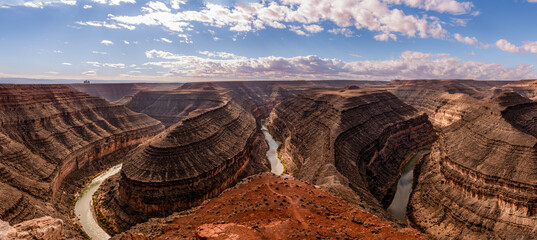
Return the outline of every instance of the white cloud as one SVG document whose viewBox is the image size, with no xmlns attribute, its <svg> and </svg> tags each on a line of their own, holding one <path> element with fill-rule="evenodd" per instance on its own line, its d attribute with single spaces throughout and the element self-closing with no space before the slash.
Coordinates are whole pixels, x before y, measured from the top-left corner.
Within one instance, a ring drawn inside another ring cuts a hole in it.
<svg viewBox="0 0 537 240">
<path fill-rule="evenodd" d="M 101 4 L 105 4 L 113 6 L 114 5 L 120 5 L 122 3 L 129 3 L 134 4 L 137 2 L 134 0 L 90 0 L 93 2 Z"/>
<path fill-rule="evenodd" d="M 0 3 L 0 8 L 8 8 L 12 7 L 21 6 L 33 8 L 55 7 L 57 7 L 65 5 L 69 5 L 71 6 L 76 5 L 77 1 L 75 0 L 31 0 L 29 1 L 1 1 L 4 3 Z M 8 3 L 5 2 L 10 2 Z"/>
<path fill-rule="evenodd" d="M 72 66 L 72 63 L 64 62 L 60 64 L 67 66 Z"/>
<path fill-rule="evenodd" d="M 347 28 L 334 28 L 332 29 L 327 31 L 329 32 L 336 35 L 341 34 L 345 36 L 346 37 L 352 37 L 354 33 L 353 31 Z"/>
<path fill-rule="evenodd" d="M 361 61 L 347 62 L 337 59 L 322 58 L 313 55 L 287 58 L 279 57 L 272 57 L 248 58 L 234 55 L 230 53 L 198 52 L 207 57 L 179 55 L 164 51 L 152 50 L 145 53 L 149 59 L 160 59 L 164 61 L 153 61 L 145 63 L 146 66 L 158 66 L 169 70 L 170 74 L 186 77 L 209 77 L 251 79 L 272 79 L 276 78 L 297 79 L 331 79 L 335 78 L 384 80 L 397 79 L 438 78 L 500 79 L 522 79 L 534 75 L 534 66 L 522 64 L 511 68 L 500 64 L 469 61 L 465 61 L 447 54 L 436 54 L 406 51 L 402 53 L 399 58 L 381 61 Z"/>
<path fill-rule="evenodd" d="M 126 66 L 125 64 L 121 63 L 102 63 L 94 61 L 89 61 L 85 63 L 92 65 L 94 67 L 102 67 L 119 68 L 125 68 Z"/>
<path fill-rule="evenodd" d="M 283 29 L 287 28 L 300 35 L 308 35 L 305 31 L 312 33 L 324 30 L 319 24 L 323 22 L 330 22 L 337 25 L 337 29 L 346 29 L 353 27 L 358 30 L 365 29 L 376 33 L 375 39 L 386 41 L 390 39 L 397 39 L 397 35 L 425 38 L 430 37 L 443 39 L 448 32 L 442 27 L 443 22 L 437 17 L 429 16 L 425 14 L 415 15 L 408 15 L 399 9 L 399 5 L 451 14 L 458 14 L 469 13 L 473 7 L 472 3 L 453 0 L 341 0 L 337 1 L 327 0 L 282 0 L 278 2 L 274 1 L 243 4 L 228 7 L 212 3 L 205 3 L 203 8 L 199 10 L 178 10 L 183 1 L 169 1 L 171 9 L 162 1 L 151 1 L 142 8 L 142 14 L 131 16 L 121 16 L 109 15 L 108 20 L 118 25 L 123 24 L 130 26 L 140 25 L 155 26 L 161 26 L 170 31 L 177 32 L 189 31 L 193 29 L 192 22 L 198 22 L 210 26 L 221 28 L 228 27 L 230 31 L 243 32 L 250 32 L 259 30 L 267 27 Z M 305 29 L 296 27 L 301 24 Z M 172 4 L 176 2 L 181 2 L 177 5 Z"/>
<path fill-rule="evenodd" d="M 59 54 L 63 54 L 64 52 L 60 50 L 53 50 L 53 53 Z"/>
<path fill-rule="evenodd" d="M 170 0 L 170 4 L 172 9 L 176 9 L 174 10 L 180 9 L 181 5 L 184 5 L 186 2 L 186 0 Z"/>
<path fill-rule="evenodd" d="M 303 28 L 307 31 L 311 33 L 316 33 L 321 32 L 325 29 L 320 26 L 315 24 L 310 24 L 312 25 L 303 25 Z"/>
<path fill-rule="evenodd" d="M 96 76 L 97 74 L 98 73 L 94 70 L 90 70 L 88 71 L 82 72 L 83 75 L 90 76 Z"/>
<path fill-rule="evenodd" d="M 85 9 L 89 9 L 93 7 L 92 5 L 84 5 L 83 8 Z"/>
<path fill-rule="evenodd" d="M 122 29 L 122 28 L 130 30 L 133 30 L 137 27 L 129 25 L 120 23 L 115 24 L 109 23 L 105 21 L 88 21 L 84 22 L 80 21 L 78 21 L 74 23 L 85 26 L 102 27 L 113 29 Z"/>
<path fill-rule="evenodd" d="M 107 52 L 93 51 L 92 52 L 93 54 L 97 54 L 104 55 L 109 54 Z"/>
<path fill-rule="evenodd" d="M 177 36 L 184 39 L 179 40 L 180 43 L 189 43 L 189 44 L 193 43 L 193 42 L 188 35 L 184 34 L 180 34 Z"/>
<path fill-rule="evenodd" d="M 125 40 L 123 40 L 123 42 L 125 45 L 129 45 L 131 43 L 129 41 Z"/>
<path fill-rule="evenodd" d="M 45 74 L 57 75 L 61 73 L 53 71 L 47 71 L 49 72 L 45 72 Z"/>
<path fill-rule="evenodd" d="M 496 42 L 496 45 L 500 50 L 512 53 L 523 53 L 522 48 L 514 45 L 510 43 L 506 40 L 505 39 L 501 39 Z"/>
<path fill-rule="evenodd" d="M 112 41 L 108 40 L 102 40 L 100 43 L 107 46 L 114 45 L 114 43 Z"/>
<path fill-rule="evenodd" d="M 478 43 L 478 40 L 474 37 L 464 37 L 461 35 L 457 33 L 455 33 L 454 36 L 455 39 L 460 42 L 466 44 L 470 45 L 474 45 Z"/>
<path fill-rule="evenodd" d="M 163 42 L 169 43 L 173 43 L 174 42 L 166 38 L 161 38 L 160 40 Z"/>
<path fill-rule="evenodd" d="M 384 2 L 391 4 L 403 4 L 410 7 L 422 9 L 429 11 L 430 10 L 440 12 L 442 13 L 445 12 L 453 14 L 463 14 L 468 13 L 472 9 L 474 5 L 470 2 L 461 2 L 454 0 L 384 0 Z"/>
</svg>

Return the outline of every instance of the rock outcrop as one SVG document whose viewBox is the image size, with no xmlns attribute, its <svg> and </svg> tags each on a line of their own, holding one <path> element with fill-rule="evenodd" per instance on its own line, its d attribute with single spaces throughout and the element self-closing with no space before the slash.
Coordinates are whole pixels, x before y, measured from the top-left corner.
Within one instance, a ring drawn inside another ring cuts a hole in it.
<svg viewBox="0 0 537 240">
<path fill-rule="evenodd" d="M 186 90 L 201 89 L 205 88 L 209 85 L 214 88 L 233 92 L 254 104 L 253 114 L 257 119 L 267 118 L 275 105 L 286 99 L 296 96 L 301 92 L 307 89 L 318 88 L 340 88 L 351 85 L 362 86 L 369 86 L 387 83 L 382 81 L 364 81 L 342 80 L 330 80 L 326 81 L 243 81 L 221 82 L 198 82 L 186 83 L 178 89 Z"/>
<path fill-rule="evenodd" d="M 465 80 L 447 79 L 445 80 L 394 80 L 387 85 L 381 87 L 391 92 L 404 102 L 427 114 L 432 124 L 438 129 L 447 126 L 460 119 L 466 113 L 472 111 L 477 102 L 491 94 L 492 89 L 502 86 L 510 82 L 500 81 L 483 81 Z"/>
<path fill-rule="evenodd" d="M 30 220 L 17 224 L 12 227 L 6 222 L 0 221 L 0 239 L 5 240 L 58 240 L 63 239 L 63 221 L 59 219 L 55 219 L 49 216 L 39 218 Z"/>
<path fill-rule="evenodd" d="M 374 215 L 362 211 L 349 205 L 346 201 L 333 196 L 322 190 L 300 181 L 292 179 L 288 176 L 279 177 L 269 173 L 265 173 L 247 178 L 242 182 L 222 193 L 219 197 L 206 201 L 200 206 L 186 212 L 177 213 L 165 218 L 152 219 L 147 222 L 135 226 L 125 233 L 120 234 L 112 238 L 117 240 L 146 239 L 246 239 L 250 240 L 261 239 L 379 239 L 420 239 L 425 236 L 414 229 L 397 227 L 392 223 L 384 221 Z"/>
<path fill-rule="evenodd" d="M 26 220 L 46 215 L 57 217 L 67 217 L 63 214 L 59 214 L 53 205 L 54 201 L 65 196 L 72 198 L 73 192 L 64 192 L 60 188 L 69 175 L 90 165 L 101 164 L 100 159 L 129 148 L 152 137 L 164 129 L 162 124 L 144 114 L 136 113 L 122 106 L 109 103 L 105 100 L 82 93 L 61 85 L 0 85 L 0 218 L 13 224 Z M 64 208 L 69 208 L 70 202 L 59 204 Z M 85 172 L 89 176 L 92 172 Z"/>
<path fill-rule="evenodd" d="M 115 212 L 119 227 L 132 225 L 151 217 L 168 215 L 175 211 L 187 209 L 200 204 L 206 199 L 214 197 L 243 177 L 255 173 L 269 170 L 265 167 L 267 145 L 256 121 L 252 114 L 241 106 L 233 99 L 221 94 L 219 99 L 215 98 L 214 107 L 194 111 L 179 122 L 147 143 L 139 146 L 125 159 L 117 189 L 110 194 L 117 198 L 113 201 L 103 200 L 102 202 L 115 202 L 116 206 L 112 205 L 102 212 Z"/>
<path fill-rule="evenodd" d="M 466 114 L 459 120 L 441 131 L 438 141 L 434 144 L 429 158 L 418 164 L 416 177 L 417 183 L 411 197 L 407 217 L 414 226 L 438 238 L 483 239 L 537 239 L 537 129 L 535 124 L 537 117 L 537 104 L 515 93 L 502 93 L 496 97 L 485 101 L 474 110 Z"/>
<path fill-rule="evenodd" d="M 132 96 L 141 91 L 165 91 L 172 90 L 180 86 L 180 83 L 120 83 L 116 84 L 72 84 L 68 86 L 78 91 L 86 93 L 90 95 L 103 98 L 111 102 L 118 102 L 122 100 L 126 101 L 132 97 Z"/>
<path fill-rule="evenodd" d="M 500 87 L 493 88 L 493 92 L 496 94 L 500 94 L 503 92 L 510 91 L 515 92 L 522 96 L 530 99 L 536 102 L 537 98 L 537 80 L 522 80 L 520 81 L 512 82 L 507 84 Z"/>
<path fill-rule="evenodd" d="M 280 142 L 279 155 L 290 174 L 303 181 L 321 186 L 328 191 L 350 202 L 361 206 L 376 214 L 386 215 L 381 203 L 389 188 L 398 180 L 400 168 L 410 154 L 431 144 L 436 139 L 433 129 L 425 114 L 421 115 L 412 107 L 404 103 L 392 94 L 382 90 L 345 88 L 347 89 L 330 89 L 308 90 L 294 98 L 285 101 L 276 106 L 269 119 L 267 126 L 276 141 Z"/>
</svg>

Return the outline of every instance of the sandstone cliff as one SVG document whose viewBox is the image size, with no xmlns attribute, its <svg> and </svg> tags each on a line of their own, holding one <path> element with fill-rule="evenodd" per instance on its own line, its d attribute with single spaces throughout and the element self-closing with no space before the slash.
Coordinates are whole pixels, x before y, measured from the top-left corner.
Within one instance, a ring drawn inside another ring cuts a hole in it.
<svg viewBox="0 0 537 240">
<path fill-rule="evenodd" d="M 420 239 L 424 236 L 414 229 L 397 227 L 392 223 L 384 221 L 373 215 L 362 211 L 351 206 L 345 201 L 301 181 L 291 179 L 287 176 L 279 177 L 269 173 L 250 177 L 222 193 L 218 198 L 211 199 L 205 202 L 200 206 L 186 212 L 177 213 L 165 218 L 152 219 L 145 223 L 137 225 L 125 233 L 116 236 L 111 238 L 124 240 L 137 239 L 239 239 L 255 240 L 260 239 L 387 239 Z"/>
<path fill-rule="evenodd" d="M 55 219 L 49 216 L 30 220 L 14 225 L 13 227 L 9 225 L 9 223 L 0 220 L 0 239 L 5 240 L 55 240 L 66 239 L 63 236 L 63 221 L 59 219 Z"/>
<path fill-rule="evenodd" d="M 321 186 L 328 191 L 350 202 L 361 206 L 381 216 L 385 215 L 381 202 L 386 195 L 388 190 L 398 178 L 401 165 L 412 152 L 430 145 L 435 139 L 435 135 L 426 115 L 421 115 L 412 107 L 402 102 L 392 94 L 381 90 L 347 88 L 343 89 L 310 90 L 277 105 L 271 114 L 267 126 L 269 130 L 280 144 L 279 155 L 290 174 L 303 181 Z"/>
<path fill-rule="evenodd" d="M 447 79 L 445 80 L 394 80 L 387 85 L 381 87 L 391 92 L 404 102 L 427 114 L 432 124 L 437 128 L 441 128 L 449 125 L 458 120 L 466 113 L 472 111 L 478 101 L 492 94 L 491 90 L 510 82 L 500 81 L 483 81 L 465 80 Z"/>
<path fill-rule="evenodd" d="M 102 201 L 105 205 L 103 211 L 114 214 L 113 219 L 117 219 L 116 223 L 121 228 L 132 225 L 154 216 L 163 216 L 201 204 L 205 200 L 216 196 L 244 176 L 268 170 L 265 166 L 267 145 L 256 121 L 252 114 L 241 106 L 233 99 L 225 95 L 220 95 L 219 99 L 215 98 L 214 107 L 199 109 L 190 113 L 178 123 L 172 126 L 149 142 L 138 147 L 125 159 L 117 188 L 112 189 L 108 197 L 113 196 L 115 200 L 108 200 L 105 195 Z"/>
<path fill-rule="evenodd" d="M 339 88 L 351 85 L 361 86 L 378 85 L 386 83 L 382 81 L 364 81 L 342 80 L 329 80 L 327 81 L 244 81 L 222 82 L 200 82 L 186 83 L 178 89 L 184 90 L 201 89 L 206 88 L 208 84 L 215 88 L 233 92 L 254 104 L 253 114 L 259 119 L 267 118 L 275 105 L 284 100 L 295 96 L 306 89 L 319 88 Z"/>
<path fill-rule="evenodd" d="M 72 84 L 68 86 L 78 91 L 86 93 L 90 95 L 103 98 L 109 101 L 114 102 L 118 101 L 124 98 L 128 98 L 132 96 L 141 91 L 161 91 L 172 90 L 180 86 L 180 83 L 123 83 L 119 84 Z"/>
<path fill-rule="evenodd" d="M 66 219 L 76 186 L 73 186 L 75 180 L 84 181 L 80 179 L 70 179 L 67 184 L 63 184 L 65 179 L 77 171 L 87 176 L 96 172 L 87 171 L 86 166 L 97 166 L 104 163 L 99 159 L 118 153 L 124 153 L 124 150 L 149 139 L 164 129 L 163 125 L 144 114 L 136 113 L 122 106 L 109 103 L 105 100 L 75 91 L 65 86 L 57 85 L 0 85 L 0 219 L 15 223 L 41 216 L 49 215 Z M 68 184 L 73 192 L 59 188 Z M 55 205 L 56 201 L 63 201 Z"/>
<path fill-rule="evenodd" d="M 411 197 L 407 216 L 413 225 L 439 238 L 484 239 L 537 239 L 537 134 L 535 123 L 537 116 L 537 104 L 515 93 L 503 93 L 496 97 L 485 101 L 474 110 L 466 114 L 458 121 L 447 127 L 440 133 L 439 140 L 434 144 L 429 158 L 421 162 L 418 166 L 419 177 L 416 177 L 417 183 Z"/>
</svg>

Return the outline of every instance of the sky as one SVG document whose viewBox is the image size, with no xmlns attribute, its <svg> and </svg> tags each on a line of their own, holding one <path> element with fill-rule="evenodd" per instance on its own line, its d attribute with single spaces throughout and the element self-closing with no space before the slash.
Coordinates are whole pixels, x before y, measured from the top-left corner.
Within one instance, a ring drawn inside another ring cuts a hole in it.
<svg viewBox="0 0 537 240">
<path fill-rule="evenodd" d="M 296 0 L 263 1 L 245 0 L 164 0 L 145 1 L 139 0 L 1 0 L 0 5 L 0 77 L 52 79 L 147 81 L 247 80 L 342 79 L 375 80 L 449 78 L 491 80 L 537 79 L 537 0 Z"/>
</svg>

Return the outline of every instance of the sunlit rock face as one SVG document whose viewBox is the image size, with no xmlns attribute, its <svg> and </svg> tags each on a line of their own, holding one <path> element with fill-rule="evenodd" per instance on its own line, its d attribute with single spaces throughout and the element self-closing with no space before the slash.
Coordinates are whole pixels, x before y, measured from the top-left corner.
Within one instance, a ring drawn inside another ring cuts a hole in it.
<svg viewBox="0 0 537 240">
<path fill-rule="evenodd" d="M 441 128 L 449 125 L 461 119 L 462 116 L 468 112 L 472 111 L 475 105 L 475 101 L 482 99 L 492 94 L 492 89 L 499 87 L 510 82 L 500 81 L 485 81 L 463 80 L 448 79 L 446 80 L 423 80 L 393 81 L 384 87 L 391 92 L 404 102 L 427 114 L 429 119 L 436 128 Z"/>
<path fill-rule="evenodd" d="M 459 120 L 443 130 L 440 134 L 439 140 L 433 146 L 430 157 L 417 166 L 419 174 L 416 188 L 411 196 L 409 212 L 407 216 L 413 225 L 437 237 L 472 239 L 537 239 L 537 144 L 537 129 L 535 124 L 537 117 L 537 104 L 515 93 L 503 93 L 478 105 L 475 110 L 466 114 Z"/>
<path fill-rule="evenodd" d="M 183 210 L 201 204 L 204 200 L 214 197 L 243 177 L 256 172 L 268 171 L 265 165 L 267 145 L 256 121 L 252 114 L 230 97 L 223 95 L 214 96 L 219 101 L 214 107 L 193 111 L 178 123 L 172 126 L 149 142 L 138 147 L 126 158 L 121 174 L 117 194 L 118 207 L 114 210 L 120 221 L 130 225 L 152 216 L 164 216 L 176 211 Z"/>
<path fill-rule="evenodd" d="M 435 139 L 433 128 L 426 115 L 420 114 L 412 107 L 404 103 L 392 94 L 383 90 L 365 89 L 350 87 L 345 89 L 324 89 L 306 91 L 294 98 L 285 101 L 276 106 L 270 117 L 267 125 L 269 130 L 281 145 L 279 154 L 287 170 L 294 176 L 307 182 L 321 186 L 330 192 L 352 203 L 360 205 L 379 215 L 386 213 L 380 204 L 388 190 L 398 179 L 400 166 L 412 152 L 430 145 Z"/>
<path fill-rule="evenodd" d="M 58 192 L 66 177 L 75 171 L 83 168 L 90 163 L 98 162 L 101 158 L 128 148 L 149 139 L 164 129 L 160 122 L 144 114 L 136 113 L 122 106 L 112 104 L 105 100 L 82 93 L 61 85 L 0 85 L 0 218 L 14 223 L 45 215 L 58 214 L 49 203 Z"/>
</svg>

